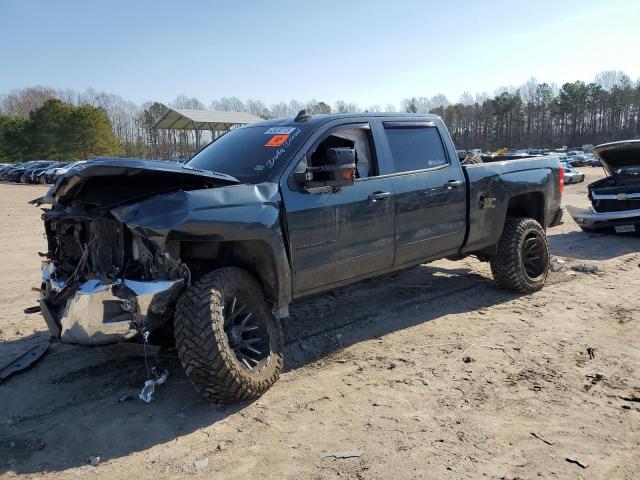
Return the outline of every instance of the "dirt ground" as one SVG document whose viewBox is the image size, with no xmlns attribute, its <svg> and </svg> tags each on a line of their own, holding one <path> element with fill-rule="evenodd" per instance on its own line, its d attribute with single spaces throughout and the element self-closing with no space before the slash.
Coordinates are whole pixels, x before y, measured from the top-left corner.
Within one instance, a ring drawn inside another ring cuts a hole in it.
<svg viewBox="0 0 640 480">
<path fill-rule="evenodd" d="M 137 395 L 147 375 L 142 357 L 116 357 L 90 348 L 53 343 L 40 362 L 0 384 L 0 476 L 63 478 L 307 478 L 311 479 L 500 478 L 639 478 L 640 456 L 640 236 L 583 234 L 567 215 L 564 225 L 549 230 L 552 253 L 568 266 L 583 263 L 598 265 L 597 274 L 554 272 L 544 290 L 526 297 L 495 289 L 488 265 L 471 258 L 458 262 L 440 261 L 342 290 L 296 306 L 286 324 L 286 371 L 272 389 L 254 403 L 223 407 L 209 404 L 194 391 L 171 352 L 156 361 L 171 372 L 150 405 L 137 400 L 118 402 L 123 394 Z M 0 361 L 42 338 L 46 326 L 40 316 L 23 314 L 23 308 L 35 305 L 40 263 L 37 252 L 46 249 L 38 209 L 25 202 L 44 193 L 44 187 L 1 184 L 0 195 Z M 566 187 L 563 204 L 587 206 L 585 183 Z M 323 452 L 360 450 L 356 458 L 320 458 Z M 583 168 L 589 182 L 602 175 L 602 169 Z M 589 465 L 585 468 L 566 460 L 568 456 Z M 96 467 L 88 463 L 91 456 L 101 458 Z M 535 431 L 552 444 L 533 436 Z"/>
</svg>

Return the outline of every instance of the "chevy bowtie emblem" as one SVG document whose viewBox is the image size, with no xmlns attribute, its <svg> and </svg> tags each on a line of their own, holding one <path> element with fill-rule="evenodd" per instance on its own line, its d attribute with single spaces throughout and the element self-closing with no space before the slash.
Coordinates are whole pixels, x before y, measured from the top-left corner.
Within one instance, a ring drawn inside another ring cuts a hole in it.
<svg viewBox="0 0 640 480">
<path fill-rule="evenodd" d="M 626 198 L 626 197 L 625 193 L 620 193 L 618 194 L 617 195 L 617 200 L 625 200 Z"/>
</svg>

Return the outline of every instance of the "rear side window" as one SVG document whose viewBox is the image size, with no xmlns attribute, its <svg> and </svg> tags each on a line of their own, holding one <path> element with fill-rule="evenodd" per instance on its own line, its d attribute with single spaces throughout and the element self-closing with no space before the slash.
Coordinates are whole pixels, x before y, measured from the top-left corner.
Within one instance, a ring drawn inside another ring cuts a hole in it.
<svg viewBox="0 0 640 480">
<path fill-rule="evenodd" d="M 448 164 L 447 158 L 439 132 L 436 127 L 418 127 L 406 126 L 398 127 L 385 125 L 385 131 L 387 136 L 394 162 L 394 169 L 396 173 L 439 167 Z"/>
</svg>

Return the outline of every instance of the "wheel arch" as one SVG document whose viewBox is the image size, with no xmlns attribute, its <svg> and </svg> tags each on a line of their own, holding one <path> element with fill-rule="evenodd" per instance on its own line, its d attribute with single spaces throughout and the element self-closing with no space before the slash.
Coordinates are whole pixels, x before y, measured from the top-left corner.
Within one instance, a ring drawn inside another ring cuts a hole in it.
<svg viewBox="0 0 640 480">
<path fill-rule="evenodd" d="M 508 203 L 505 218 L 505 223 L 507 218 L 512 217 L 524 217 L 533 218 L 544 227 L 545 223 L 545 201 L 543 192 L 539 191 L 534 191 L 513 196 Z"/>
<path fill-rule="evenodd" d="M 545 221 L 545 200 L 544 193 L 540 191 L 532 191 L 512 196 L 509 200 L 505 209 L 503 210 L 504 214 L 502 225 L 498 225 L 500 230 L 493 233 L 495 240 L 491 245 L 471 253 L 482 256 L 491 256 L 496 254 L 498 247 L 498 241 L 509 219 L 515 217 L 523 217 L 535 219 L 544 229 Z"/>
<path fill-rule="evenodd" d="M 239 267 L 254 275 L 259 282 L 265 294 L 266 300 L 274 310 L 290 302 L 291 289 L 286 259 L 283 260 L 267 241 L 259 239 L 251 240 L 217 241 L 202 240 L 188 241 L 180 241 L 180 257 L 190 268 L 196 277 L 204 274 L 216 268 L 229 267 Z"/>
</svg>

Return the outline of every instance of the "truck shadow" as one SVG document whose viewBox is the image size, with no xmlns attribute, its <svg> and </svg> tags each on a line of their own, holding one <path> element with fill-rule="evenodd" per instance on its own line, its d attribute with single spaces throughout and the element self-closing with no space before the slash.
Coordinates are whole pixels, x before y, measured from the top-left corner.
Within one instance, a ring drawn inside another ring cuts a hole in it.
<svg viewBox="0 0 640 480">
<path fill-rule="evenodd" d="M 93 348 L 53 343 L 40 362 L 0 384 L 0 473 L 43 473 L 85 466 L 89 457 L 100 456 L 105 461 L 144 451 L 213 425 L 243 410 L 248 403 L 226 406 L 215 406 L 203 399 L 190 384 L 175 355 L 160 356 L 156 363 L 170 372 L 169 380 L 158 388 L 153 403 L 145 404 L 136 398 L 148 373 L 143 357 L 115 357 L 104 354 Z M 511 300 L 516 295 L 495 289 L 489 279 L 471 273 L 466 269 L 443 269 L 431 266 L 421 266 L 407 271 L 372 280 L 299 303 L 291 308 L 291 318 L 284 322 L 286 363 L 285 372 L 301 368 L 355 343 L 375 338 L 453 313 L 468 312 Z M 214 437 L 203 431 L 201 442 L 211 443 L 211 450 L 224 441 L 226 429 L 222 428 Z M 28 338 L 3 343 L 2 348 L 19 348 Z"/>
<path fill-rule="evenodd" d="M 516 298 L 515 294 L 494 288 L 492 280 L 472 273 L 467 268 L 447 269 L 424 265 L 403 272 L 377 278 L 293 305 L 290 311 L 290 318 L 285 321 L 285 371 L 294 370 L 353 344 L 375 338 L 439 318 L 445 315 L 472 311 Z"/>
<path fill-rule="evenodd" d="M 550 235 L 548 238 L 552 254 L 558 256 L 567 257 L 582 260 L 607 260 L 624 255 L 640 251 L 640 236 L 634 233 L 624 234 L 601 234 L 587 233 L 580 231 L 572 231 L 570 232 Z"/>
</svg>

